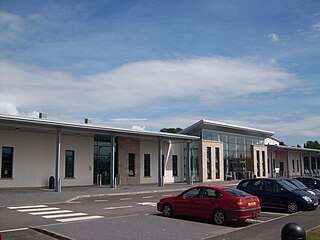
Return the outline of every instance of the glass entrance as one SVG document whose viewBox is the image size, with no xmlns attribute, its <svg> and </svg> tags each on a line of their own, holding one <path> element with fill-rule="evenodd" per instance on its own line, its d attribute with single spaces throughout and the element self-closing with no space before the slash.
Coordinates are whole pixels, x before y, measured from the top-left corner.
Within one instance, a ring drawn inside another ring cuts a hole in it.
<svg viewBox="0 0 320 240">
<path fill-rule="evenodd" d="M 94 142 L 94 178 L 93 180 L 94 184 L 99 184 L 106 185 L 110 184 L 110 171 L 111 151 L 111 143 L 109 139 L 101 139 L 96 138 Z"/>
</svg>

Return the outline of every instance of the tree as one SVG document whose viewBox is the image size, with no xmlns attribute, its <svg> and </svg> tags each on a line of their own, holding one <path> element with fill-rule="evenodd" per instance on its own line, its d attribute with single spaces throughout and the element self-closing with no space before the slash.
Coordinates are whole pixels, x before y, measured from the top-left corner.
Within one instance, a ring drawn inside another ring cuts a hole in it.
<svg viewBox="0 0 320 240">
<path fill-rule="evenodd" d="M 181 131 L 183 129 L 179 128 L 164 128 L 160 130 L 160 132 L 173 133 L 177 133 Z"/>
<path fill-rule="evenodd" d="M 320 143 L 317 141 L 308 141 L 304 144 L 304 148 L 316 149 L 320 149 Z"/>
</svg>

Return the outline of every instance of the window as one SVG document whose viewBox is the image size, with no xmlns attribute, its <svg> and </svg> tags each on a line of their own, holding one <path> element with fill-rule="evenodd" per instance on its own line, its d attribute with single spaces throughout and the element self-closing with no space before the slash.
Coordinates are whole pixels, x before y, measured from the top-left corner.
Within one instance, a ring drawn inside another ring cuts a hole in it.
<svg viewBox="0 0 320 240">
<path fill-rule="evenodd" d="M 162 153 L 162 176 L 165 176 L 165 165 L 164 156 Z"/>
<path fill-rule="evenodd" d="M 135 153 L 129 153 L 128 160 L 129 160 L 128 165 L 128 176 L 135 176 Z"/>
<path fill-rule="evenodd" d="M 74 177 L 74 150 L 66 150 L 65 159 L 65 176 L 66 178 L 70 177 Z"/>
<path fill-rule="evenodd" d="M 207 188 L 203 188 L 201 191 L 200 195 L 198 196 L 201 198 L 219 198 L 223 197 L 223 194 L 219 192 L 214 189 Z"/>
<path fill-rule="evenodd" d="M 266 172 L 265 169 L 266 171 L 265 166 L 265 151 L 262 151 L 262 166 L 263 174 L 261 175 L 266 176 Z"/>
<path fill-rule="evenodd" d="M 194 188 L 192 189 L 191 189 L 181 195 L 184 197 L 187 198 L 194 198 L 199 197 L 199 194 L 201 189 L 199 188 Z"/>
<path fill-rule="evenodd" d="M 211 168 L 212 167 L 211 160 L 211 147 L 207 147 L 207 179 L 212 179 Z"/>
<path fill-rule="evenodd" d="M 292 169 L 294 173 L 295 171 L 295 162 L 296 161 L 292 160 Z"/>
<path fill-rule="evenodd" d="M 149 177 L 151 176 L 150 173 L 150 154 L 144 154 L 144 175 L 145 177 Z"/>
<path fill-rule="evenodd" d="M 178 156 L 176 155 L 172 155 L 172 164 L 173 176 L 178 176 Z"/>
<path fill-rule="evenodd" d="M 299 166 L 299 160 L 297 160 L 297 172 L 299 172 L 300 171 Z"/>
<path fill-rule="evenodd" d="M 12 178 L 13 176 L 13 147 L 3 147 L 2 150 L 2 157 L 1 174 L 1 178 Z"/>
<path fill-rule="evenodd" d="M 220 179 L 220 150 L 219 148 L 215 148 L 215 156 L 216 172 L 216 179 Z"/>
<path fill-rule="evenodd" d="M 256 151 L 257 163 L 257 176 L 260 177 L 260 152 L 258 151 Z"/>
</svg>

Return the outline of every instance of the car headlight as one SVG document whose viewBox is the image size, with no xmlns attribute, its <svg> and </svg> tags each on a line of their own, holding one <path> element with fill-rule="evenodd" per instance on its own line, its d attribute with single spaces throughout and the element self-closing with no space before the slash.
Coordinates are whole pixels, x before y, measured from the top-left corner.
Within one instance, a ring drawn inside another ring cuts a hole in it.
<svg viewBox="0 0 320 240">
<path fill-rule="evenodd" d="M 307 202 L 311 203 L 312 202 L 311 198 L 307 196 L 303 196 L 302 198 Z"/>
</svg>

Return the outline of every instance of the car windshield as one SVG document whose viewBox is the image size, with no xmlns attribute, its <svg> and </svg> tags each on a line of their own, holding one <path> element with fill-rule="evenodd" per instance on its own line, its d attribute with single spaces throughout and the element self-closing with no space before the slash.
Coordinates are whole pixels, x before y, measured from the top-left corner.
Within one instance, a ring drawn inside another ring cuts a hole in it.
<svg viewBox="0 0 320 240">
<path fill-rule="evenodd" d="M 251 195 L 241 190 L 233 188 L 224 188 L 223 190 L 228 193 L 229 193 L 234 196 L 239 197 L 245 196 L 249 196 Z"/>
<path fill-rule="evenodd" d="M 278 182 L 280 183 L 279 184 L 287 190 L 290 191 L 298 190 L 299 188 L 295 185 L 294 184 L 289 182 L 290 181 L 283 180 Z"/>
<path fill-rule="evenodd" d="M 306 186 L 301 182 L 297 180 L 289 180 L 289 182 L 295 185 L 300 189 L 307 189 L 307 186 Z"/>
</svg>

